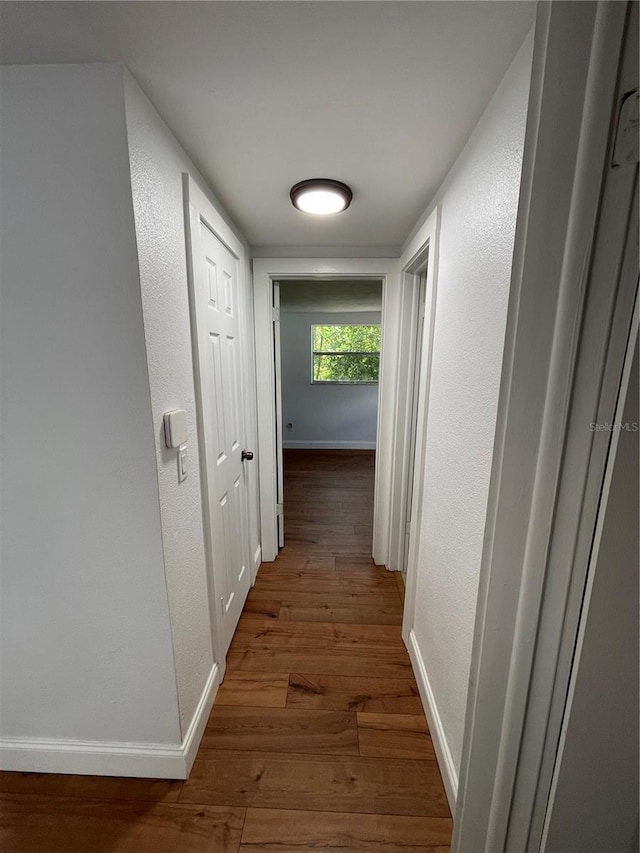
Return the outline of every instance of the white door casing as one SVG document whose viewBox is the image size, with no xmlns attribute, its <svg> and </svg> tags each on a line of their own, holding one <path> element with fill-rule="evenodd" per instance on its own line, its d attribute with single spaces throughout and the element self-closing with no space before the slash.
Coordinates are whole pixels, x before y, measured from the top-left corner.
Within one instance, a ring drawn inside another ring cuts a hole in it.
<svg viewBox="0 0 640 853">
<path fill-rule="evenodd" d="M 377 564 L 386 565 L 388 557 L 389 517 L 389 497 L 392 468 L 393 418 L 396 380 L 396 354 L 398 347 L 398 259 L 360 258 L 255 258 L 253 262 L 254 280 L 255 341 L 256 347 L 260 498 L 260 516 L 262 559 L 267 562 L 275 560 L 278 552 L 277 506 L 278 502 L 277 479 L 278 475 L 276 413 L 276 360 L 273 321 L 273 282 L 294 278 L 346 278 L 381 279 L 383 283 L 382 340 L 378 405 L 374 510 L 373 558 Z"/>
<path fill-rule="evenodd" d="M 411 527 L 413 515 L 412 511 L 416 476 L 415 460 L 416 456 L 417 432 L 417 419 L 421 388 L 421 357 L 423 344 L 426 307 L 427 273 L 427 266 L 416 275 L 417 305 L 418 311 L 416 333 L 416 342 L 413 369 L 409 374 L 412 378 L 410 394 L 411 398 L 410 438 L 409 451 L 407 463 L 409 472 L 407 480 L 406 511 L 406 519 L 404 525 L 404 553 L 400 565 L 400 569 L 406 580 Z"/>
<path fill-rule="evenodd" d="M 282 391 L 281 358 L 280 292 L 279 282 L 273 282 L 273 325 L 275 368 L 275 377 L 276 451 L 277 479 L 277 529 L 278 547 L 282 548 L 285 544 L 284 527 L 284 465 L 283 442 Z"/>
<path fill-rule="evenodd" d="M 424 472 L 420 444 L 426 425 L 426 416 L 429 388 L 433 329 L 435 317 L 436 283 L 440 210 L 437 206 L 407 245 L 400 259 L 401 280 L 398 295 L 399 328 L 396 361 L 393 440 L 392 449 L 393 459 L 390 483 L 390 505 L 387 567 L 392 570 L 405 570 L 408 594 L 405 598 L 405 613 L 413 611 L 410 566 L 411 537 L 407 540 L 406 532 L 409 524 L 409 493 L 413 517 L 419 518 L 420 482 Z M 422 341 L 418 341 L 421 288 L 418 273 L 426 268 L 424 287 L 424 317 Z M 420 376 L 421 386 L 418 395 L 408 377 Z"/>
<path fill-rule="evenodd" d="M 210 608 L 216 656 L 221 667 L 250 587 L 247 481 L 243 455 L 245 436 L 242 330 L 240 313 L 242 304 L 243 247 L 192 181 L 185 178 L 190 298 L 202 480 L 204 526 L 208 552 Z"/>
</svg>

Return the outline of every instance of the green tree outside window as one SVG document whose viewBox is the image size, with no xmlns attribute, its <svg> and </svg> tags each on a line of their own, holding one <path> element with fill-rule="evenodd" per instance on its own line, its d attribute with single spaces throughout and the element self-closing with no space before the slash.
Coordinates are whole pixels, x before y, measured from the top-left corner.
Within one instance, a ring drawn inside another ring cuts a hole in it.
<svg viewBox="0 0 640 853">
<path fill-rule="evenodd" d="M 332 382 L 355 383 L 377 383 L 379 376 L 381 329 L 379 325 L 316 325 L 311 328 L 312 336 L 313 368 L 312 383 Z"/>
</svg>

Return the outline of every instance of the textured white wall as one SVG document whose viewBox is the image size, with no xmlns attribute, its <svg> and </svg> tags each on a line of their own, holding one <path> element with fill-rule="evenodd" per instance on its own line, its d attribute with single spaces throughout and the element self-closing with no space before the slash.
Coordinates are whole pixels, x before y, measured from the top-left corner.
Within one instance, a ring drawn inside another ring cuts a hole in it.
<svg viewBox="0 0 640 853">
<path fill-rule="evenodd" d="M 111 742 L 179 744 L 181 740 L 163 562 L 154 447 L 130 185 L 121 72 L 113 65 L 14 67 L 1 70 L 0 236 L 2 439 L 1 650 L 0 718 L 2 737 L 65 739 Z"/>
<path fill-rule="evenodd" d="M 174 649 L 182 731 L 184 736 L 192 720 L 213 664 L 204 543 L 187 279 L 182 173 L 190 173 L 216 208 L 221 209 L 195 167 L 132 77 L 125 71 L 125 99 L 131 166 L 131 174 L 154 429 L 155 433 L 165 567 Z M 188 417 L 188 478 L 182 483 L 178 482 L 175 450 L 166 450 L 162 428 L 162 413 L 175 408 L 185 409 Z M 249 471 L 255 476 L 250 484 L 252 555 L 258 544 L 255 471 Z"/>
<path fill-rule="evenodd" d="M 311 385 L 311 325 L 316 324 L 380 323 L 381 312 L 317 313 L 287 313 L 283 311 L 281 315 L 282 393 L 284 447 L 309 446 L 320 443 L 330 446 L 375 446 L 377 421 L 378 385 Z M 291 421 L 294 430 L 287 432 L 286 425 Z"/>
<path fill-rule="evenodd" d="M 441 204 L 441 226 L 430 400 L 428 413 L 423 508 L 414 629 L 454 765 L 459 769 L 460 762 L 472 641 L 495 426 L 518 198 L 533 42 L 530 36 L 519 52 L 477 126 L 427 212 Z"/>
</svg>

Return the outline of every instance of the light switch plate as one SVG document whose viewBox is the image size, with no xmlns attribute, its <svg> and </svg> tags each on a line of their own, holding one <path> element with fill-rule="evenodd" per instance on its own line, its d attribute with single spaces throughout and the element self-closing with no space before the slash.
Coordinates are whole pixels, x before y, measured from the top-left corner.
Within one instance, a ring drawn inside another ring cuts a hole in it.
<svg viewBox="0 0 640 853">
<path fill-rule="evenodd" d="M 163 417 L 165 438 L 165 443 L 168 448 L 178 448 L 187 441 L 187 424 L 186 411 L 179 409 L 166 412 Z"/>
<path fill-rule="evenodd" d="M 183 482 L 187 477 L 187 448 L 186 444 L 179 447 L 178 452 L 178 481 Z"/>
</svg>

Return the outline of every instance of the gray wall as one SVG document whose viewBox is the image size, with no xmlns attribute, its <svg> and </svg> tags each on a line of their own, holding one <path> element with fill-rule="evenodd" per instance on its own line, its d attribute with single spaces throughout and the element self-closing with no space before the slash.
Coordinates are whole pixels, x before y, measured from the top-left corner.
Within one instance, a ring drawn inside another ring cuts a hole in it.
<svg viewBox="0 0 640 853">
<path fill-rule="evenodd" d="M 368 448 L 375 448 L 377 419 L 378 385 L 327 385 L 311 384 L 311 326 L 315 324 L 380 324 L 381 315 L 379 311 L 373 312 L 287 313 L 284 309 L 281 314 L 282 404 L 285 447 Z M 293 423 L 293 431 L 287 431 L 287 423 Z"/>
<path fill-rule="evenodd" d="M 172 744 L 181 743 L 164 569 L 154 441 L 134 227 L 121 71 L 116 65 L 95 65 L 3 68 L 0 73 L 0 238 L 2 494 L 0 723 L 2 737 Z"/>
<path fill-rule="evenodd" d="M 557 785 L 552 801 L 545 853 L 637 853 L 638 846 L 639 670 L 639 521 L 640 517 L 638 473 L 640 469 L 638 431 L 624 431 L 620 433 L 588 609 L 583 626 L 584 636 L 577 657 L 564 748 L 560 755 Z M 640 420 L 638 398 L 639 382 L 637 344 L 622 423 L 637 425 Z"/>
</svg>

